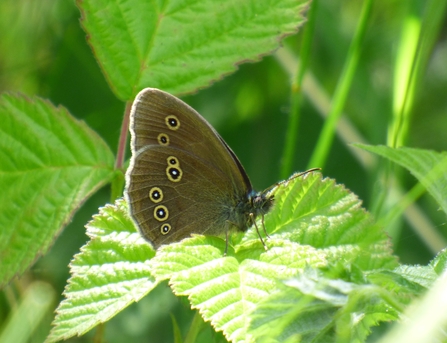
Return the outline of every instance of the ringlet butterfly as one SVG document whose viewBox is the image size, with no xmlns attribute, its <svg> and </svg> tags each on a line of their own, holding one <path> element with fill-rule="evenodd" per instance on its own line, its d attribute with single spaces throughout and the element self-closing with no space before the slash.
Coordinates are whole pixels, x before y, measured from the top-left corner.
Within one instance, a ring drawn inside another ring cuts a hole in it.
<svg viewBox="0 0 447 343">
<path fill-rule="evenodd" d="M 263 247 L 267 249 L 256 224 L 256 217 L 261 216 L 265 235 L 264 216 L 272 207 L 274 198 L 273 192 L 280 183 L 274 185 L 261 192 L 255 192 L 243 167 L 235 154 L 215 130 L 201 115 L 188 105 L 173 95 L 154 88 L 145 88 L 138 94 L 133 104 L 130 115 L 131 148 L 132 156 L 126 175 L 126 195 L 131 215 L 143 237 L 151 243 L 156 250 L 161 245 L 179 241 L 193 233 L 215 235 L 226 234 L 225 255 L 228 247 L 228 232 L 232 227 L 244 232 L 254 223 Z"/>
</svg>

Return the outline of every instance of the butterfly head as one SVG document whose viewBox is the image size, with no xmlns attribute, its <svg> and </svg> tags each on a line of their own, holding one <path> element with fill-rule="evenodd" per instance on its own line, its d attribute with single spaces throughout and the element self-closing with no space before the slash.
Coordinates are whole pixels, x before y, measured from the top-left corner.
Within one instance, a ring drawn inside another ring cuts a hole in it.
<svg viewBox="0 0 447 343">
<path fill-rule="evenodd" d="M 271 209 L 273 205 L 274 195 L 269 192 L 256 192 L 252 191 L 252 192 L 248 197 L 250 205 L 250 209 L 249 214 L 254 219 L 260 215 L 263 216 Z"/>
<path fill-rule="evenodd" d="M 252 190 L 247 196 L 247 200 L 245 209 L 244 213 L 245 217 L 245 224 L 247 228 L 253 225 L 256 225 L 256 220 L 260 215 L 262 218 L 262 226 L 264 221 L 264 215 L 269 212 L 273 205 L 274 197 L 273 193 L 269 192 L 256 192 Z"/>
</svg>

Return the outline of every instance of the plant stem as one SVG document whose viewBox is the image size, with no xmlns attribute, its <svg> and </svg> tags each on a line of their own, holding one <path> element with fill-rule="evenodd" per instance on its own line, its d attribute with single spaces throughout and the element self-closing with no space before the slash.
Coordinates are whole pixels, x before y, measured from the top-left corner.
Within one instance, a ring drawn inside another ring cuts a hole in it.
<svg viewBox="0 0 447 343">
<path fill-rule="evenodd" d="M 127 140 L 129 123 L 130 119 L 130 114 L 132 103 L 128 101 L 126 104 L 125 111 L 123 118 L 119 140 L 118 144 L 116 160 L 115 165 L 116 174 L 112 181 L 111 188 L 111 202 L 113 203 L 118 197 L 122 196 L 124 184 L 124 170 L 123 170 Z"/>
<path fill-rule="evenodd" d="M 316 12 L 318 1 L 314 0 L 308 13 L 308 20 L 304 28 L 303 38 L 300 51 L 300 58 L 301 64 L 297 62 L 295 76 L 291 85 L 291 107 L 290 118 L 287 129 L 286 136 L 286 140 L 283 153 L 282 164 L 280 174 L 280 179 L 286 179 L 292 172 L 292 166 L 294 158 L 299 127 L 300 111 L 303 96 L 302 89 L 302 83 L 304 76 L 308 64 L 315 25 Z"/>
<path fill-rule="evenodd" d="M 372 4 L 372 0 L 365 0 L 362 11 L 359 23 L 351 45 L 349 49 L 344 67 L 335 91 L 330 111 L 319 138 L 316 147 L 307 168 L 316 167 L 323 167 L 327 159 L 334 136 L 337 123 L 341 115 L 353 79 L 354 73 L 357 67 L 360 57 L 361 49 L 370 15 Z"/>
<path fill-rule="evenodd" d="M 204 323 L 202 318 L 199 312 L 197 311 L 196 311 L 192 322 L 191 325 L 190 329 L 185 338 L 184 343 L 195 343 L 197 338 L 198 333 L 200 332 Z"/>
</svg>

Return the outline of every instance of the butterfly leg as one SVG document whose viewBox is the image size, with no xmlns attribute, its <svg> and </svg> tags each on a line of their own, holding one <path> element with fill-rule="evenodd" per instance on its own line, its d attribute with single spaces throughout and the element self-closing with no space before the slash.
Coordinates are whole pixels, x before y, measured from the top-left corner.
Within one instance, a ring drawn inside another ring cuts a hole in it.
<svg viewBox="0 0 447 343">
<path fill-rule="evenodd" d="M 226 239 L 225 248 L 223 256 L 225 257 L 227 254 L 228 249 L 229 233 L 229 225 L 227 225 L 226 232 Z"/>
<path fill-rule="evenodd" d="M 270 237 L 266 230 L 264 222 L 264 215 L 262 215 L 261 220 L 263 229 L 265 233 L 266 237 L 270 238 Z"/>
<path fill-rule="evenodd" d="M 250 217 L 252 218 L 252 222 L 253 222 L 259 237 L 263 245 L 265 250 L 266 250 L 267 252 L 268 248 L 265 243 L 260 233 L 254 217 L 253 213 L 250 213 Z M 265 225 L 264 227 L 264 232 L 265 230 Z"/>
</svg>

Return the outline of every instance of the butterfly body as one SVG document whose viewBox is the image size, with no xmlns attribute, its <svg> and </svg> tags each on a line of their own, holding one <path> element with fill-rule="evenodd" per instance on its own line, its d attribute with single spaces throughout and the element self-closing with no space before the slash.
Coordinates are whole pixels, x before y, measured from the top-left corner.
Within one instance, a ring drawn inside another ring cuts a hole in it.
<svg viewBox="0 0 447 343">
<path fill-rule="evenodd" d="M 259 193 L 255 192 L 247 175 L 237 157 L 220 136 L 200 114 L 176 97 L 157 89 L 147 88 L 138 94 L 132 106 L 130 127 L 132 156 L 130 166 L 126 174 L 126 197 L 129 204 L 130 212 L 142 235 L 157 249 L 160 245 L 181 240 L 193 233 L 216 235 L 227 234 L 230 229 L 244 231 L 253 224 L 259 215 L 264 216 L 273 205 L 273 196 L 269 189 Z"/>
</svg>

